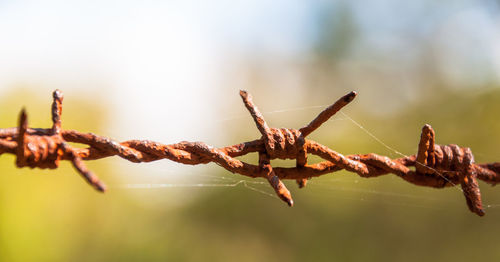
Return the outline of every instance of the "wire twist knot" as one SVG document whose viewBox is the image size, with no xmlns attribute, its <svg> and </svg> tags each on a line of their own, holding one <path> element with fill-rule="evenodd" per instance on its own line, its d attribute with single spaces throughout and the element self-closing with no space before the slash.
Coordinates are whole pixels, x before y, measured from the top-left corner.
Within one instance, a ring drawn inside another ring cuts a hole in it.
<svg viewBox="0 0 500 262">
<path fill-rule="evenodd" d="M 24 140 L 24 147 L 20 147 L 19 153 L 17 155 L 16 164 L 18 167 L 22 167 L 27 166 L 33 168 L 37 167 L 43 169 L 47 168 L 54 169 L 58 167 L 64 151 L 62 150 L 63 146 L 63 141 L 56 136 L 27 136 Z"/>
<path fill-rule="evenodd" d="M 54 169 L 59 166 L 59 162 L 68 151 L 68 147 L 61 135 L 61 121 L 63 94 L 58 90 L 53 91 L 52 119 L 53 123 L 52 129 L 48 133 L 34 134 L 28 134 L 28 121 L 25 109 L 22 110 L 20 115 L 17 139 L 16 166 L 20 167 L 27 166 L 31 168 L 37 167 L 43 169 L 47 168 Z"/>
<path fill-rule="evenodd" d="M 296 159 L 299 154 L 305 154 L 305 139 L 302 135 L 300 131 L 295 129 L 279 128 L 272 128 L 270 129 L 273 140 L 269 141 L 266 136 L 262 137 L 266 140 L 265 146 L 267 154 L 273 159 L 279 158 L 280 159 Z"/>
</svg>

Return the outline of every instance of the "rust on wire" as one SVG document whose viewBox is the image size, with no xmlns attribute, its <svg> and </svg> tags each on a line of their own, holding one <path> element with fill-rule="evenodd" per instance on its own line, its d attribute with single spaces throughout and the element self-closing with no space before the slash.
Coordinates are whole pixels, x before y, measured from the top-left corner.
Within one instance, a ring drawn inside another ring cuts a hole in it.
<svg viewBox="0 0 500 262">
<path fill-rule="evenodd" d="M 7 153 L 16 155 L 16 165 L 21 168 L 27 166 L 31 168 L 57 168 L 61 160 L 71 161 L 74 167 L 89 184 L 100 192 L 104 192 L 106 187 L 95 174 L 86 168 L 83 161 L 118 156 L 132 162 L 148 162 L 165 159 L 188 165 L 206 164 L 213 162 L 231 172 L 254 178 L 261 177 L 267 180 L 280 199 L 292 206 L 293 200 L 290 192 L 281 180 L 288 179 L 296 180 L 300 188 L 304 187 L 308 179 L 345 169 L 366 178 L 389 174 L 393 174 L 415 185 L 439 188 L 450 187 L 460 185 L 470 211 L 480 216 L 485 214 L 482 205 L 481 196 L 477 180 L 481 180 L 493 186 L 500 181 L 500 163 L 476 164 L 470 148 L 465 148 L 454 145 L 435 145 L 435 132 L 429 124 L 423 127 L 417 154 L 396 159 L 392 159 L 372 153 L 368 154 L 343 155 L 325 146 L 305 138 L 355 98 L 357 93 L 353 91 L 342 97 L 323 111 L 307 125 L 299 129 L 271 128 L 253 102 L 250 94 L 245 91 L 240 91 L 240 95 L 262 136 L 255 140 L 217 149 L 202 142 L 182 142 L 168 145 L 146 140 L 132 140 L 120 142 L 94 134 L 62 129 L 61 121 L 63 94 L 57 89 L 53 94 L 52 115 L 53 127 L 48 129 L 28 128 L 28 119 L 24 109 L 20 113 L 18 128 L 0 129 L 0 154 Z M 296 159 L 296 167 L 273 167 L 270 162 L 273 159 Z M 254 152 L 259 154 L 258 166 L 244 162 L 236 158 Z M 307 164 L 307 153 L 321 157 L 324 161 L 313 164 Z M 88 148 L 73 148 L 67 142 L 86 144 Z"/>
</svg>

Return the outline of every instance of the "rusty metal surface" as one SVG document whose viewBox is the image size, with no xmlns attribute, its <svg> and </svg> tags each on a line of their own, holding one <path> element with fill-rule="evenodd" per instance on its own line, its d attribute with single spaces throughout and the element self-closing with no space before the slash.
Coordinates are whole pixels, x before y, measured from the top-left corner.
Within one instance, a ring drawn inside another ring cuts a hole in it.
<svg viewBox="0 0 500 262">
<path fill-rule="evenodd" d="M 142 140 L 132 140 L 120 142 L 94 134 L 62 129 L 61 121 L 63 94 L 57 89 L 53 92 L 52 117 L 53 125 L 51 129 L 28 128 L 28 119 L 24 109 L 20 112 L 19 124 L 17 128 L 0 129 L 0 155 L 4 153 L 15 154 L 17 167 L 44 168 L 57 169 L 61 160 L 68 160 L 89 184 L 99 191 L 104 192 L 106 187 L 95 174 L 86 168 L 83 160 L 94 160 L 107 157 L 118 156 L 129 161 L 138 163 L 167 159 L 184 164 L 195 165 L 213 162 L 231 172 L 254 178 L 262 177 L 266 179 L 279 197 L 291 207 L 293 202 L 290 192 L 281 180 L 286 179 L 295 179 L 300 187 L 304 187 L 308 179 L 341 170 L 346 170 L 367 178 L 389 174 L 393 174 L 415 185 L 439 188 L 460 185 L 470 211 L 480 216 L 485 214 L 482 205 L 481 196 L 477 180 L 479 179 L 493 185 L 500 181 L 500 163 L 476 164 L 470 149 L 452 145 L 443 146 L 435 144 L 435 133 L 429 124 L 423 127 L 417 154 L 397 159 L 392 159 L 372 153 L 368 154 L 343 155 L 306 137 L 354 99 L 358 93 L 352 92 L 342 97 L 323 111 L 306 126 L 299 129 L 270 128 L 246 91 L 241 91 L 240 95 L 244 104 L 252 116 L 258 129 L 262 135 L 259 139 L 217 149 L 202 142 L 183 142 L 167 145 L 152 141 Z M 296 159 L 296 166 L 288 168 L 270 166 L 270 159 Z M 236 158 L 253 152 L 259 153 L 259 165 L 247 163 Z M 325 161 L 314 164 L 307 164 L 307 153 L 322 157 Z M 66 142 L 73 142 L 88 145 L 88 148 L 73 148 Z"/>
</svg>

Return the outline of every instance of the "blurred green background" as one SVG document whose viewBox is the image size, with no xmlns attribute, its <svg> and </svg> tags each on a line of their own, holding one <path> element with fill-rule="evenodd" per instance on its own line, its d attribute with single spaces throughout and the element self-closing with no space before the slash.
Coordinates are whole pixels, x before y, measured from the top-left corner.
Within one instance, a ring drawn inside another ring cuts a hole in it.
<svg viewBox="0 0 500 262">
<path fill-rule="evenodd" d="M 241 2 L 215 1 L 212 5 L 188 1 L 190 3 L 76 3 L 51 2 L 42 8 L 34 3 L 0 2 L 1 31 L 0 54 L 7 59 L 0 63 L 0 127 L 15 127 L 20 109 L 26 107 L 31 127 L 50 127 L 51 90 L 59 87 L 64 91 L 63 128 L 95 133 L 121 140 L 136 138 L 171 143 L 187 140 L 199 140 L 218 147 L 256 139 L 259 134 L 238 96 L 238 89 L 247 89 L 271 126 L 298 128 L 309 122 L 325 107 L 350 90 L 360 92 L 356 100 L 309 137 L 343 154 L 374 152 L 395 158 L 416 153 L 421 127 L 428 122 L 434 127 L 438 144 L 455 144 L 471 147 L 478 163 L 500 161 L 500 127 L 500 10 L 498 1 L 311 1 Z M 4 154 L 0 159 L 0 261 L 397 261 L 494 261 L 500 258 L 500 250 L 496 248 L 500 238 L 500 190 L 480 182 L 486 216 L 480 218 L 468 211 L 463 195 L 457 188 L 437 189 L 417 187 L 391 175 L 366 180 L 343 171 L 310 180 L 307 187 L 299 190 L 293 181 L 285 181 L 296 202 L 291 209 L 275 197 L 265 181 L 234 175 L 215 165 L 187 166 L 171 162 L 132 164 L 116 157 L 86 163 L 110 188 L 106 194 L 98 194 L 84 182 L 67 162 L 57 170 L 19 169 L 14 166 L 15 156 Z M 273 161 L 273 165 L 292 166 L 294 161 Z M 161 39 L 167 46 L 151 43 L 161 35 L 170 35 Z M 179 23 L 164 32 L 170 19 Z M 256 155 L 241 158 L 255 164 Z M 22 22 L 23 18 L 33 15 L 38 19 Z M 362 125 L 361 129 L 349 117 Z"/>
</svg>

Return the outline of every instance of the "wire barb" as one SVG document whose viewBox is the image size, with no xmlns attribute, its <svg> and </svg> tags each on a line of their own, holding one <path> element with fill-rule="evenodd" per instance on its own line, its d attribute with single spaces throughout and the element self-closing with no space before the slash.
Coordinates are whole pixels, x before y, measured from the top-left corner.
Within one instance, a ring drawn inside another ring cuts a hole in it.
<svg viewBox="0 0 500 262">
<path fill-rule="evenodd" d="M 244 90 L 239 92 L 245 106 L 249 111 L 262 137 L 255 140 L 220 148 L 214 148 L 202 142 L 183 142 L 168 145 L 146 140 L 132 140 L 120 142 L 94 134 L 62 129 L 61 121 L 63 94 L 57 89 L 53 92 L 52 115 L 53 127 L 48 129 L 28 129 L 28 119 L 25 110 L 21 110 L 18 127 L 0 129 L 0 154 L 7 153 L 16 155 L 16 166 L 36 168 L 57 168 L 61 159 L 71 161 L 74 167 L 87 182 L 98 191 L 104 192 L 106 187 L 95 174 L 85 167 L 83 160 L 94 160 L 113 156 L 117 156 L 135 163 L 155 161 L 165 159 L 188 165 L 208 164 L 212 161 L 230 172 L 254 178 L 262 177 L 267 180 L 279 198 L 291 206 L 294 202 L 290 192 L 282 181 L 284 178 L 296 180 L 300 188 L 304 187 L 309 179 L 345 169 L 366 178 L 389 174 L 393 174 L 415 185 L 439 188 L 460 185 L 470 211 L 480 216 L 485 214 L 482 206 L 481 195 L 477 180 L 482 180 L 492 185 L 500 182 L 500 163 L 476 164 L 470 148 L 462 148 L 456 145 L 435 145 L 435 131 L 428 125 L 423 126 L 417 154 L 396 159 L 371 153 L 367 154 L 343 155 L 323 145 L 305 138 L 354 99 L 357 94 L 354 90 L 342 97 L 323 111 L 306 126 L 299 129 L 271 128 L 253 102 L 250 94 Z M 270 160 L 276 159 L 296 159 L 296 167 L 271 167 Z M 244 162 L 236 158 L 254 152 L 259 154 L 259 165 Z M 318 156 L 325 161 L 313 164 L 307 164 L 307 153 Z M 67 142 L 86 144 L 88 148 L 73 148 Z"/>
</svg>

